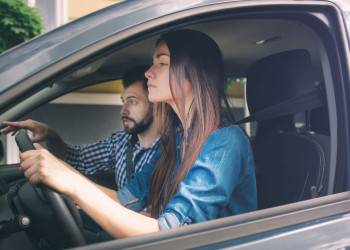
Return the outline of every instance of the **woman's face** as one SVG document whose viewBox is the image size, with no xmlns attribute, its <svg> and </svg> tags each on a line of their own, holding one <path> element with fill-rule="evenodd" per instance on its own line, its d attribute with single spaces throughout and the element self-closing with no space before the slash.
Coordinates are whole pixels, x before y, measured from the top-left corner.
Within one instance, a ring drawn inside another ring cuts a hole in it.
<svg viewBox="0 0 350 250">
<path fill-rule="evenodd" d="M 154 102 L 165 102 L 169 104 L 174 107 L 174 99 L 170 89 L 169 75 L 170 59 L 170 53 L 167 45 L 165 41 L 161 41 L 157 46 L 153 53 L 153 65 L 146 71 L 145 75 L 148 80 L 148 97 L 149 101 Z M 185 99 L 192 99 L 193 95 L 192 96 L 193 92 L 187 79 L 184 79 L 184 87 Z M 175 84 L 175 90 L 177 86 L 176 80 L 174 76 L 172 76 L 172 82 Z"/>
<path fill-rule="evenodd" d="M 157 46 L 153 54 L 153 65 L 146 71 L 145 75 L 148 80 L 148 90 L 149 94 L 148 99 L 152 102 L 164 102 L 170 105 L 175 109 L 175 103 L 174 98 L 171 92 L 170 85 L 169 77 L 170 59 L 170 53 L 167 45 L 165 41 L 161 41 Z M 184 83 L 185 103 L 187 102 L 191 103 L 193 98 L 193 92 L 188 81 L 184 78 Z M 172 76 L 172 82 L 175 87 L 175 92 L 176 90 L 177 84 L 174 76 Z"/>
<path fill-rule="evenodd" d="M 166 42 L 162 41 L 157 46 L 153 54 L 153 65 L 146 71 L 145 75 L 148 80 L 148 90 L 149 94 L 148 99 L 152 102 L 164 102 L 168 103 L 173 101 L 173 99 L 170 88 L 169 81 L 170 54 L 170 53 Z"/>
</svg>

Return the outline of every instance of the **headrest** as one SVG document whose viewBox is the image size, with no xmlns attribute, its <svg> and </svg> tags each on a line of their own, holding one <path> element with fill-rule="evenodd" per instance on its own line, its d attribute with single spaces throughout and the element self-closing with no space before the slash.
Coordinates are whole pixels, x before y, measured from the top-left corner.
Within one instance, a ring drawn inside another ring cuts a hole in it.
<svg viewBox="0 0 350 250">
<path fill-rule="evenodd" d="M 289 99 L 309 92 L 315 90 L 313 78 L 311 58 L 309 52 L 303 49 L 298 49 L 279 53 L 266 57 L 255 62 L 249 69 L 247 75 L 247 87 L 246 85 L 248 107 L 251 114 L 273 105 Z"/>
</svg>

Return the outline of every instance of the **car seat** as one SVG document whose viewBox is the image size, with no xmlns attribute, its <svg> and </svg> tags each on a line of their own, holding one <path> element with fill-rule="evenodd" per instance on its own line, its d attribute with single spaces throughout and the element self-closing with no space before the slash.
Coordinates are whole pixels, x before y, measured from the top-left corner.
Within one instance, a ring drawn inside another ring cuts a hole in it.
<svg viewBox="0 0 350 250">
<path fill-rule="evenodd" d="M 323 93 L 316 87 L 312 72 L 312 65 L 310 55 L 306 50 L 299 49 L 275 54 L 259 60 L 248 69 L 246 91 L 248 107 L 251 115 L 237 123 L 256 121 L 257 125 L 256 133 L 252 141 L 256 171 L 258 199 L 258 208 L 261 209 L 295 202 L 321 196 L 327 194 L 330 147 L 330 135 L 321 134 L 311 130 L 310 119 L 310 114 L 314 110 L 327 107 Z M 306 118 L 306 131 L 298 131 L 295 124 L 294 115 L 302 111 Z"/>
</svg>

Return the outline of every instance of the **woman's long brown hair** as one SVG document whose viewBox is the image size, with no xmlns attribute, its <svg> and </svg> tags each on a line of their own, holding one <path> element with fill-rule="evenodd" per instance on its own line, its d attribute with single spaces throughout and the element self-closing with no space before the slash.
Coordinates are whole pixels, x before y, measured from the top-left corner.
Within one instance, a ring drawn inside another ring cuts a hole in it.
<svg viewBox="0 0 350 250">
<path fill-rule="evenodd" d="M 152 217 L 157 218 L 163 211 L 170 200 L 178 191 L 180 182 L 184 180 L 189 170 L 199 155 L 202 148 L 208 136 L 222 125 L 222 108 L 220 104 L 223 99 L 227 103 L 224 92 L 224 79 L 223 64 L 221 52 L 215 41 L 205 34 L 194 30 L 178 30 L 169 32 L 161 36 L 157 43 L 165 41 L 169 49 L 170 55 L 170 63 L 169 78 L 171 91 L 179 111 L 180 117 L 176 115 L 171 106 L 165 103 L 156 103 L 154 107 L 156 111 L 156 121 L 160 129 L 163 151 L 157 162 L 150 182 L 148 203 L 150 212 Z M 184 139 L 182 143 L 181 162 L 180 166 L 175 176 L 173 176 L 174 170 L 177 162 L 176 143 L 176 130 L 180 124 L 181 119 L 184 135 Z M 185 113 L 184 88 L 184 79 L 188 80 L 194 92 L 194 99 L 187 114 Z M 191 124 L 188 128 L 186 124 Z"/>
</svg>

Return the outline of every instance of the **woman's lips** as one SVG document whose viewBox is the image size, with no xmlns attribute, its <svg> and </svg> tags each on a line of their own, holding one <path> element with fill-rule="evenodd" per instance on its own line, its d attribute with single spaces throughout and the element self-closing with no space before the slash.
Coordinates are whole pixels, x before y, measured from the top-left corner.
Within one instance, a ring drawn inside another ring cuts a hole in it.
<svg viewBox="0 0 350 250">
<path fill-rule="evenodd" d="M 150 84 L 152 83 L 147 83 L 148 88 L 154 88 L 156 86 L 152 84 Z"/>
</svg>

